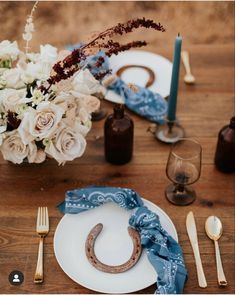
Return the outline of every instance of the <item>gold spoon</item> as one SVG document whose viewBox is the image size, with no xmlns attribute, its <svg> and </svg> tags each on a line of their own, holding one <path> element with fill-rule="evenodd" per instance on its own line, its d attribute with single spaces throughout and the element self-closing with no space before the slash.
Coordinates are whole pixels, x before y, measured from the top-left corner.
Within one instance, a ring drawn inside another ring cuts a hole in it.
<svg viewBox="0 0 235 295">
<path fill-rule="evenodd" d="M 187 51 L 183 51 L 181 52 L 181 56 L 186 72 L 186 73 L 184 77 L 184 82 L 187 84 L 194 84 L 195 82 L 195 77 L 192 75 L 190 67 L 189 57 L 189 53 Z"/>
<path fill-rule="evenodd" d="M 222 224 L 219 218 L 215 216 L 211 216 L 209 217 L 208 217 L 205 223 L 205 229 L 207 234 L 210 239 L 214 241 L 215 246 L 216 262 L 217 268 L 217 272 L 218 282 L 220 286 L 227 286 L 227 281 L 224 274 L 221 258 L 219 248 L 218 241 L 222 234 Z"/>
</svg>

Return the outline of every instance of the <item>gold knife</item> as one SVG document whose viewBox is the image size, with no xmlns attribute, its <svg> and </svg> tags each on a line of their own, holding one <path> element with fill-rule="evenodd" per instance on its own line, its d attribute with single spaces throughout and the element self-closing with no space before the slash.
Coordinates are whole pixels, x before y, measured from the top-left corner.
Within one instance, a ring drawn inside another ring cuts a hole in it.
<svg viewBox="0 0 235 295">
<path fill-rule="evenodd" d="M 193 213 L 194 212 L 190 211 L 187 216 L 186 221 L 186 225 L 187 231 L 189 238 L 194 254 L 196 265 L 198 281 L 200 287 L 202 288 L 206 288 L 207 286 L 206 278 L 205 277 L 201 260 L 198 243 L 197 232 L 196 225 Z"/>
</svg>

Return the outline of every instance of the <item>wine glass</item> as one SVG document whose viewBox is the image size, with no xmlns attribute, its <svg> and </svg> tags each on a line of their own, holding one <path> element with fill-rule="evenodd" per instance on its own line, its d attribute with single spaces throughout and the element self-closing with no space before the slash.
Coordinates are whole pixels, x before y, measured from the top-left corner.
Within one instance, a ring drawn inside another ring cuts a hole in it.
<svg viewBox="0 0 235 295">
<path fill-rule="evenodd" d="M 200 144 L 196 140 L 184 138 L 180 140 L 172 146 L 168 159 L 166 170 L 166 176 L 174 183 L 167 186 L 165 193 L 168 200 L 173 204 L 182 206 L 190 204 L 195 200 L 196 194 L 194 190 L 190 185 L 194 183 L 199 179 L 201 171 L 201 159 L 202 149 Z"/>
</svg>

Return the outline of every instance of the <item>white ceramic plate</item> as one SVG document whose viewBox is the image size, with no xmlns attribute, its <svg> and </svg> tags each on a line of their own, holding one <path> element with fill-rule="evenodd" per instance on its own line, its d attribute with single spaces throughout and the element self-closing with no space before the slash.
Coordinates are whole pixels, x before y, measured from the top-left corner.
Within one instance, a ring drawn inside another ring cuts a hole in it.
<svg viewBox="0 0 235 295">
<path fill-rule="evenodd" d="M 151 69 L 154 73 L 156 78 L 154 83 L 148 88 L 160 94 L 164 97 L 168 96 L 170 92 L 170 86 L 172 70 L 172 64 L 169 60 L 162 56 L 150 52 L 144 51 L 131 50 L 129 51 L 123 52 L 117 55 L 112 56 L 109 60 L 110 64 L 110 69 L 112 69 L 112 72 L 115 73 L 122 67 L 126 65 L 140 65 L 145 66 Z M 148 79 L 148 74 L 145 69 L 137 68 L 130 68 L 123 72 L 122 79 L 127 83 L 131 83 L 135 84 L 139 86 L 145 86 Z M 112 91 L 108 91 L 105 97 L 108 100 L 117 103 L 124 103 L 123 98 Z"/>
<path fill-rule="evenodd" d="M 129 217 L 131 212 L 124 209 L 113 203 L 107 203 L 95 209 L 77 214 L 66 214 L 59 223 L 55 232 L 54 239 L 54 250 L 57 261 L 62 269 L 72 280 L 85 287 L 94 291 L 104 293 L 124 293 L 135 292 L 156 283 L 156 273 L 149 261 L 144 250 L 139 261 L 134 267 L 125 272 L 117 274 L 112 274 L 99 271 L 90 264 L 85 253 L 85 241 L 90 230 L 98 223 L 103 223 L 104 227 L 96 241 L 95 250 L 97 257 L 103 262 L 107 264 L 114 265 L 121 264 L 127 261 L 132 253 L 133 245 L 127 231 Z M 169 217 L 164 211 L 154 204 L 146 200 L 143 200 L 149 209 L 155 212 L 159 215 L 162 226 L 178 241 L 177 233 L 173 223 Z"/>
</svg>

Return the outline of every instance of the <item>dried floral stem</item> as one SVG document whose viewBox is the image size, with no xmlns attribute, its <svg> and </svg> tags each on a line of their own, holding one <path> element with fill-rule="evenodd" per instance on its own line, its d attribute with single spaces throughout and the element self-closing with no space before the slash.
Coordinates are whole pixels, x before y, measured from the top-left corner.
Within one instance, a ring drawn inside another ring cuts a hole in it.
<svg viewBox="0 0 235 295">
<path fill-rule="evenodd" d="M 71 54 L 67 56 L 64 60 L 57 62 L 53 67 L 55 74 L 50 77 L 47 81 L 49 86 L 41 86 L 41 90 L 47 93 L 50 89 L 52 85 L 57 83 L 70 77 L 77 71 L 81 70 L 81 64 L 83 63 L 84 68 L 84 63 L 89 55 L 86 50 L 88 50 L 96 48 L 105 52 L 106 56 L 110 57 L 113 54 L 117 54 L 122 51 L 128 50 L 131 48 L 141 47 L 147 45 L 146 41 L 135 41 L 125 44 L 121 44 L 118 42 L 114 42 L 111 38 L 115 35 L 121 35 L 132 32 L 136 29 L 141 27 L 145 28 L 149 28 L 163 32 L 165 31 L 164 27 L 160 23 L 156 23 L 152 20 L 147 19 L 143 18 L 136 18 L 138 19 L 130 20 L 125 23 L 120 23 L 100 33 L 89 42 L 81 46 L 80 48 L 73 50 Z M 105 61 L 103 57 L 100 57 L 95 65 L 97 67 L 101 67 L 104 62 Z M 102 73 L 99 77 L 103 77 Z"/>
<path fill-rule="evenodd" d="M 90 46 L 94 45 L 97 40 L 105 38 L 107 36 L 111 37 L 115 34 L 123 35 L 123 33 L 129 33 L 136 29 L 140 27 L 151 28 L 164 32 L 165 28 L 159 23 L 158 24 L 151 20 L 143 18 L 142 19 L 139 18 L 132 20 L 130 20 L 126 23 L 119 23 L 119 24 L 107 29 L 99 34 L 92 40 L 80 48 L 84 49 Z"/>
<path fill-rule="evenodd" d="M 25 33 L 23 34 L 23 38 L 26 42 L 25 49 L 25 53 L 27 54 L 30 47 L 29 46 L 29 42 L 32 38 L 32 35 L 31 37 L 27 37 L 27 34 L 32 34 L 33 30 L 34 32 L 33 21 L 33 15 L 37 7 L 39 1 L 36 1 L 34 4 L 30 14 L 27 19 L 26 22 L 25 29 Z M 30 25 L 30 29 L 29 27 Z"/>
</svg>

